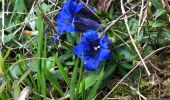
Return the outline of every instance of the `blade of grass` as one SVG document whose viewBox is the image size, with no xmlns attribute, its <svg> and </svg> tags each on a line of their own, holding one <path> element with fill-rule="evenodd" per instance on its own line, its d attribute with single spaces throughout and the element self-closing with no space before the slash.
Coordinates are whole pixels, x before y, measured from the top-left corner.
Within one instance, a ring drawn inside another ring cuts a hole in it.
<svg viewBox="0 0 170 100">
<path fill-rule="evenodd" d="M 2 92 L 0 95 L 1 100 L 8 100 L 9 99 L 9 95 L 5 92 Z"/>
<path fill-rule="evenodd" d="M 111 74 L 115 72 L 116 66 L 116 64 L 113 64 L 109 65 L 107 69 L 106 68 L 104 74 L 103 79 L 107 79 Z"/>
<path fill-rule="evenodd" d="M 8 68 L 5 63 L 5 61 L 9 55 L 11 50 L 10 47 L 3 58 L 3 56 L 1 50 L 0 53 L 0 74 L 4 75 L 2 76 L 9 80 L 13 81 L 13 77 L 11 73 L 11 71 L 7 71 L 7 67 Z"/>
<path fill-rule="evenodd" d="M 70 86 L 70 81 L 68 76 L 65 70 L 64 69 L 64 68 L 61 63 L 58 57 L 58 54 L 57 54 L 53 57 L 55 57 L 55 61 L 61 73 L 61 74 L 65 81 L 68 86 Z"/>
<path fill-rule="evenodd" d="M 80 86 L 83 76 L 83 60 L 81 61 L 80 70 L 79 77 L 77 87 L 76 96 L 78 97 Z"/>
<path fill-rule="evenodd" d="M 89 76 L 84 79 L 85 85 L 85 90 L 86 90 L 95 84 L 97 79 L 97 75 L 95 74 L 93 74 Z M 82 89 L 81 91 L 83 84 L 82 86 L 82 81 L 80 84 L 80 90 L 79 90 L 81 93 Z"/>
<path fill-rule="evenodd" d="M 43 92 L 44 100 L 46 100 L 47 95 L 46 97 L 47 90 L 46 92 L 47 89 L 46 84 L 45 69 L 46 71 L 46 59 L 42 60 L 44 61 L 44 65 L 41 71 L 42 75 L 42 87 L 43 85 L 42 89 L 43 87 Z M 45 34 L 45 36 L 44 39 L 45 37 L 44 42 L 44 51 L 43 49 L 44 58 L 48 57 L 47 56 L 47 49 L 46 51 L 47 45 L 47 39 Z"/>
<path fill-rule="evenodd" d="M 37 92 L 38 92 L 37 89 L 37 85 L 34 79 L 32 71 L 31 71 L 25 79 L 24 79 L 27 84 L 29 87 Z M 25 71 L 23 70 L 27 69 L 28 66 L 27 65 L 25 59 L 24 61 L 23 59 L 20 54 L 19 56 L 18 54 L 19 60 L 17 61 L 23 60 L 21 63 L 18 64 L 20 72 L 21 72 L 21 76 L 23 76 Z M 39 95 L 34 94 L 35 97 Z"/>
<path fill-rule="evenodd" d="M 18 64 L 21 75 L 22 77 L 24 74 L 24 70 L 26 69 L 26 65 L 24 60 L 23 62 L 22 62 L 19 64 Z M 31 82 L 28 77 L 24 77 L 26 78 L 24 79 L 27 84 L 28 85 L 30 85 L 28 86 L 32 88 L 33 86 Z M 21 55 L 18 55 L 19 59 L 21 59 L 22 61 L 22 59 Z"/>
<path fill-rule="evenodd" d="M 82 83 L 81 92 L 82 100 L 85 100 L 85 80 L 84 75 L 82 79 Z"/>
<path fill-rule="evenodd" d="M 26 80 L 26 78 L 29 74 L 31 71 L 30 67 L 22 76 L 19 80 L 18 83 L 19 85 L 25 78 Z"/>
<path fill-rule="evenodd" d="M 70 100 L 77 100 L 75 94 L 75 85 L 77 77 L 78 69 L 79 62 L 79 58 L 76 59 L 78 60 L 76 60 L 73 72 L 71 81 L 70 90 Z"/>
<path fill-rule="evenodd" d="M 11 85 L 10 84 L 9 81 L 3 81 L 1 85 L 0 86 L 0 100 L 7 100 L 11 97 L 8 95 L 11 95 L 7 93 L 11 90 L 7 90 L 7 87 Z"/>
<path fill-rule="evenodd" d="M 10 17 L 9 26 L 11 24 L 13 19 L 14 19 L 14 16 L 16 16 L 16 13 L 18 9 L 17 10 L 18 6 L 19 5 L 21 5 L 19 6 L 23 8 L 19 8 L 25 11 L 27 14 L 27 9 L 25 3 L 26 2 L 21 0 L 20 2 L 20 0 L 16 0 L 15 3 L 14 7 L 11 18 Z M 19 10 L 19 12 L 20 12 L 20 11 Z"/>
<path fill-rule="evenodd" d="M 125 15 L 124 17 L 124 21 L 129 35 L 131 41 L 140 59 L 141 60 L 144 67 L 149 77 L 151 74 L 146 65 L 137 47 L 132 36 L 128 23 L 127 16 Z M 123 3 L 123 0 L 121 0 L 121 9 L 123 14 L 125 14 L 125 11 Z"/>
<path fill-rule="evenodd" d="M 21 91 L 21 88 L 19 84 L 16 83 L 18 83 L 15 79 L 12 85 L 13 90 L 12 88 L 13 92 L 11 93 L 13 94 L 14 100 L 17 100 Z"/>
<path fill-rule="evenodd" d="M 47 67 L 45 71 L 45 74 L 48 81 L 49 79 L 50 83 L 51 84 L 52 84 L 55 89 L 56 89 L 60 96 L 64 96 L 64 92 L 63 92 L 61 87 L 57 80 L 56 79 L 50 71 L 50 69 L 52 65 L 50 62 L 48 62 L 46 63 Z"/>
<path fill-rule="evenodd" d="M 5 76 L 7 72 L 4 64 L 5 60 L 6 60 L 10 53 L 11 49 L 8 49 L 8 50 L 5 55 L 4 58 L 1 51 L 0 52 L 0 72 L 4 77 L 8 77 L 6 76 Z"/>
<path fill-rule="evenodd" d="M 38 8 L 36 12 L 38 16 L 38 57 L 41 58 L 42 58 L 43 54 L 43 48 L 42 50 L 43 46 L 43 20 L 41 16 L 40 11 Z M 43 94 L 44 88 L 42 90 L 43 84 L 43 80 L 42 82 L 43 78 L 42 80 L 43 76 L 43 73 L 41 72 L 42 70 L 42 60 L 40 59 L 37 60 L 37 64 L 38 68 L 37 66 L 38 71 L 37 69 L 37 75 L 38 87 L 38 91 L 41 95 L 42 92 Z"/>
<path fill-rule="evenodd" d="M 97 90 L 99 87 L 102 81 L 104 75 L 104 71 L 102 70 L 105 68 L 103 68 L 100 73 L 95 84 L 92 89 L 91 92 L 90 92 L 88 97 L 87 100 L 93 100 L 94 97 L 97 91 Z"/>
<path fill-rule="evenodd" d="M 32 88 L 33 86 L 28 77 L 26 75 L 25 79 L 23 79 L 28 86 Z M 18 64 L 21 75 L 22 76 L 24 76 L 24 70 L 22 66 L 24 66 L 22 64 Z M 30 73 L 29 71 L 28 75 Z"/>
<path fill-rule="evenodd" d="M 5 81 L 0 85 L 0 94 L 2 94 L 4 90 L 5 90 L 8 83 Z"/>
</svg>

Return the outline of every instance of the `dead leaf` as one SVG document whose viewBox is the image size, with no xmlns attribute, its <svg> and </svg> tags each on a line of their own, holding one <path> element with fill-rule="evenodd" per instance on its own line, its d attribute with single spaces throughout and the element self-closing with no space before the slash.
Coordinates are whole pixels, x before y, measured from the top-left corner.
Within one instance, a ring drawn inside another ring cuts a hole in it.
<svg viewBox="0 0 170 100">
<path fill-rule="evenodd" d="M 99 0 L 98 4 L 97 4 L 99 8 L 99 9 L 103 10 L 107 12 L 108 8 L 111 6 L 112 0 Z"/>
<path fill-rule="evenodd" d="M 18 100 L 26 100 L 26 98 L 29 92 L 30 92 L 30 88 L 29 87 L 25 87 L 21 92 L 18 98 Z"/>
<path fill-rule="evenodd" d="M 24 35 L 32 35 L 33 33 L 33 31 L 28 30 L 24 30 L 23 34 L 24 32 Z"/>
</svg>

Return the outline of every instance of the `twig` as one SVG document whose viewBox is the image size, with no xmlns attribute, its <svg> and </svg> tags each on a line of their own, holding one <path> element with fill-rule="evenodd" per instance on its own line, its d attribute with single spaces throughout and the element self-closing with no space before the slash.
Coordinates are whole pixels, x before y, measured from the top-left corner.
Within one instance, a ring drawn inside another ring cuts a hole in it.
<svg viewBox="0 0 170 100">
<path fill-rule="evenodd" d="M 145 69 L 148 75 L 149 77 L 150 75 L 150 73 L 144 61 L 143 60 L 143 59 L 135 43 L 131 34 L 130 29 L 128 25 L 128 22 L 127 17 L 125 14 L 124 19 L 125 23 L 129 36 L 134 47 L 139 57 L 142 62 Z M 122 12 L 124 15 L 125 11 L 123 4 L 123 0 L 121 0 L 121 6 Z"/>
<path fill-rule="evenodd" d="M 27 23 L 25 22 L 25 21 L 18 24 L 16 24 L 7 28 L 5 28 L 1 30 L 0 31 L 8 30 L 8 29 L 21 25 Z M 48 15 L 52 13 L 57 12 L 60 10 L 58 9 L 53 11 L 52 11 L 46 14 Z M 36 17 L 34 18 L 33 18 L 29 20 L 28 19 L 28 23 L 30 21 L 36 20 L 38 18 Z"/>
<path fill-rule="evenodd" d="M 65 95 L 65 96 L 58 99 L 59 100 L 64 100 L 70 98 L 70 94 L 69 94 Z"/>
<path fill-rule="evenodd" d="M 139 96 L 145 100 L 148 99 L 146 97 L 141 94 L 138 90 L 131 86 L 126 83 L 122 82 L 124 83 L 121 83 L 129 87 L 131 90 L 136 91 L 136 92 Z"/>
<path fill-rule="evenodd" d="M 4 0 L 2 0 L 2 31 L 3 29 L 2 34 L 2 39 L 1 37 L 2 41 L 2 44 L 4 44 L 4 29 L 3 31 L 5 24 L 5 16 L 4 11 L 5 13 L 4 7 L 5 5 Z"/>
<path fill-rule="evenodd" d="M 49 0 L 48 0 L 49 2 L 55 6 L 56 6 L 56 5 L 53 1 Z"/>
<path fill-rule="evenodd" d="M 104 23 L 104 22 L 92 9 L 87 5 L 89 4 L 86 4 L 88 1 L 85 3 L 81 0 L 80 0 L 85 6 L 86 7 L 99 19 L 100 19 L 102 24 L 106 26 Z"/>
<path fill-rule="evenodd" d="M 164 72 L 162 70 L 158 68 L 149 60 L 148 59 L 149 64 L 158 71 L 160 72 Z"/>
<path fill-rule="evenodd" d="M 144 7 L 144 5 L 142 5 L 139 17 L 138 28 L 137 32 L 138 30 L 137 34 L 139 34 L 140 30 L 141 30 L 144 23 L 147 17 L 147 9 L 145 11 L 143 15 L 143 11 L 146 7 L 147 8 L 147 6 Z M 141 1 L 144 2 L 143 0 Z M 142 21 L 142 19 L 143 19 L 143 20 Z"/>
<path fill-rule="evenodd" d="M 138 26 L 142 26 L 141 25 L 141 22 L 143 15 L 144 4 L 144 0 L 141 0 L 142 3 L 141 6 L 139 17 Z M 138 29 L 138 34 L 140 31 L 140 27 Z"/>
<path fill-rule="evenodd" d="M 24 26 L 21 32 L 19 39 L 20 40 L 22 35 L 24 31 L 24 29 L 26 25 L 29 20 L 28 19 L 30 15 L 34 12 L 34 7 L 37 0 L 35 0 L 33 4 L 29 13 L 28 12 L 28 17 L 26 18 L 24 22 Z"/>
<path fill-rule="evenodd" d="M 133 7 L 123 14 L 116 19 L 110 22 L 112 23 L 106 27 L 103 33 L 103 34 L 107 31 L 117 22 L 124 16 L 135 8 L 141 3 L 139 3 Z"/>
<path fill-rule="evenodd" d="M 115 85 L 112 89 L 103 99 L 104 100 L 112 93 L 121 82 L 123 82 L 123 80 L 129 76 L 142 62 L 141 61 L 137 63 L 125 76 Z M 170 48 L 170 45 L 164 47 L 162 47 L 154 51 L 145 57 L 143 60 L 145 60 L 152 55 L 155 54 L 155 53 L 167 48 Z"/>
</svg>

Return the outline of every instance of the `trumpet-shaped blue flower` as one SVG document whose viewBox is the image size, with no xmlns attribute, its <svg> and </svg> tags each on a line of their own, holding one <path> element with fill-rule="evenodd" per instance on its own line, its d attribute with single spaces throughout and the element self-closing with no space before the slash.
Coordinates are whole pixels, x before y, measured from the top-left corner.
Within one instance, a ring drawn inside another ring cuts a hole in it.
<svg viewBox="0 0 170 100">
<path fill-rule="evenodd" d="M 71 32 L 75 31 L 82 32 L 86 31 L 88 29 L 96 30 L 100 28 L 100 25 L 96 22 L 86 17 L 82 16 L 82 14 L 80 14 L 84 11 L 81 9 L 85 8 L 83 4 L 80 1 L 76 0 L 68 0 L 68 1 L 64 3 L 62 8 L 60 12 L 58 13 L 56 23 L 57 21 L 57 31 L 60 35 L 61 34 L 64 32 Z M 79 11 L 82 10 L 81 12 Z"/>
<path fill-rule="evenodd" d="M 75 54 L 82 59 L 84 59 L 84 65 L 86 69 L 90 71 L 96 69 L 101 61 L 107 60 L 107 59 L 111 57 L 111 53 L 109 49 L 109 44 L 111 43 L 111 39 L 110 41 L 107 36 L 104 36 L 101 38 L 98 37 L 98 32 L 92 30 L 88 30 L 88 31 L 84 33 L 84 35 L 81 40 L 79 44 L 73 48 L 73 53 Z"/>
<path fill-rule="evenodd" d="M 58 13 L 57 18 L 57 26 L 58 26 L 57 30 L 59 33 L 66 32 L 73 32 L 75 29 L 74 23 L 76 14 L 83 8 L 83 4 L 82 3 L 78 3 L 71 0 L 68 0 L 68 1 L 64 3 L 62 8 L 60 12 Z"/>
</svg>

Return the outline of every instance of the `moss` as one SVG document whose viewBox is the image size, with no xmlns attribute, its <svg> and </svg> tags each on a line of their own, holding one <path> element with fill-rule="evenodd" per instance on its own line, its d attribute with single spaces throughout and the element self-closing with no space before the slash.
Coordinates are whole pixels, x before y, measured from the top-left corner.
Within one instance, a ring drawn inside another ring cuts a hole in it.
<svg viewBox="0 0 170 100">
<path fill-rule="evenodd" d="M 126 96 L 132 93 L 132 90 L 128 87 L 124 85 L 120 85 L 111 93 L 110 97 L 114 98 L 112 97 L 116 98 L 119 97 Z"/>
</svg>

